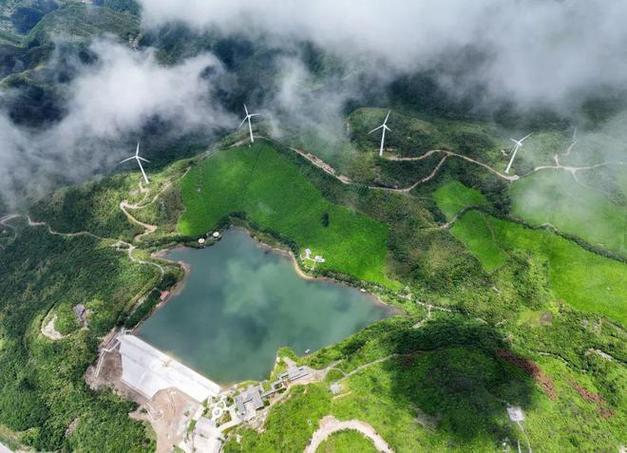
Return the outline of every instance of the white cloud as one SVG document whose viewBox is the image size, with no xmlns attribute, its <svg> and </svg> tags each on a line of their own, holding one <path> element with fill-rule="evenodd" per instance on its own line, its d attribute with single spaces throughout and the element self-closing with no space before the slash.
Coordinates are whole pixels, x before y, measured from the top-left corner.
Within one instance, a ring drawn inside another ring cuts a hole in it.
<svg viewBox="0 0 627 453">
<path fill-rule="evenodd" d="M 47 178 L 57 176 L 76 181 L 113 166 L 117 160 L 130 149 L 119 149 L 120 140 L 132 133 L 137 133 L 147 120 L 157 116 L 176 125 L 177 131 L 182 133 L 201 128 L 207 133 L 233 123 L 234 119 L 222 110 L 217 102 L 212 102 L 212 84 L 201 75 L 208 66 L 220 71 L 220 63 L 210 53 L 191 58 L 173 66 L 163 66 L 158 63 L 152 50 L 134 51 L 105 39 L 92 44 L 91 49 L 99 58 L 95 65 L 84 67 L 68 88 L 69 98 L 66 107 L 68 113 L 60 122 L 42 131 L 34 132 L 17 127 L 5 114 L 0 114 L 0 189 L 6 198 L 13 199 L 17 181 L 31 180 L 30 189 L 47 190 Z"/>
<path fill-rule="evenodd" d="M 623 23 L 627 13 L 627 2 L 619 0 L 434 0 L 284 0 L 187 0 L 183 8 L 178 0 L 139 0 L 142 4 L 144 25 L 152 26 L 174 21 L 182 21 L 196 28 L 217 27 L 228 33 L 265 33 L 310 40 L 338 54 L 384 61 L 396 69 L 407 70 L 429 66 L 446 54 L 474 47 L 489 56 L 486 64 L 468 76 L 468 80 L 479 80 L 487 84 L 493 95 L 508 96 L 522 103 L 542 101 L 549 102 L 563 102 L 572 92 L 605 85 L 627 85 L 627 28 Z"/>
</svg>

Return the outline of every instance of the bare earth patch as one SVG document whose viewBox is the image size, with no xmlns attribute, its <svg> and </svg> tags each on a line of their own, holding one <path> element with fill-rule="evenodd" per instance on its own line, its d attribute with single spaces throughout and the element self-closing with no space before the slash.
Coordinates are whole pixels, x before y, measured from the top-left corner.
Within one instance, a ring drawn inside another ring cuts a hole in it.
<svg viewBox="0 0 627 453">
<path fill-rule="evenodd" d="M 64 335 L 57 331 L 55 327 L 55 323 L 57 319 L 57 315 L 55 314 L 44 324 L 42 325 L 41 332 L 44 336 L 51 340 L 56 341 L 63 339 Z"/>
<path fill-rule="evenodd" d="M 362 421 L 356 420 L 341 421 L 332 416 L 326 416 L 320 420 L 320 427 L 313 435 L 309 444 L 303 453 L 315 453 L 322 442 L 323 442 L 331 435 L 337 432 L 347 430 L 354 430 L 359 432 L 371 440 L 378 451 L 385 453 L 393 453 L 393 451 L 381 436 L 376 432 L 372 426 Z"/>
</svg>

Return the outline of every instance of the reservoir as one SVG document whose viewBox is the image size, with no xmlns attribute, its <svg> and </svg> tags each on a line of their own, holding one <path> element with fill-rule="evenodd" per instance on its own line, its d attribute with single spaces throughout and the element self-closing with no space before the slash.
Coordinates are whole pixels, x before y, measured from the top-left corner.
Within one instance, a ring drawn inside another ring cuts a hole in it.
<svg viewBox="0 0 627 453">
<path fill-rule="evenodd" d="M 391 314 L 391 310 L 356 289 L 325 280 L 306 280 L 298 275 L 291 258 L 260 244 L 243 230 L 233 229 L 228 231 L 217 245 L 203 249 L 179 248 L 168 252 L 167 259 L 185 262 L 191 269 L 180 291 L 141 325 L 137 334 L 146 341 L 215 381 L 224 384 L 250 379 L 259 380 L 266 378 L 273 366 L 277 348 L 287 345 L 299 354 L 338 342 L 364 327 Z"/>
</svg>

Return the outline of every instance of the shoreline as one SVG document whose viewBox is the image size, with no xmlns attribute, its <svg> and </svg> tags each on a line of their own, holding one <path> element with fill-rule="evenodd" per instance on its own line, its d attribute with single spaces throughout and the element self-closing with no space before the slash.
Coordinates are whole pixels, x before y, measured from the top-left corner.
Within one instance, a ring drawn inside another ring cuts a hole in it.
<svg viewBox="0 0 627 453">
<path fill-rule="evenodd" d="M 292 251 L 292 250 L 279 243 L 271 244 L 263 241 L 255 231 L 240 225 L 231 225 L 221 232 L 221 237 L 230 230 L 237 230 L 243 232 L 256 242 L 257 246 L 263 250 L 275 253 L 291 261 L 292 267 L 298 277 L 306 281 L 320 281 L 336 285 L 341 285 L 358 291 L 376 305 L 386 310 L 390 316 L 401 315 L 405 313 L 402 309 L 386 302 L 376 295 L 362 287 L 361 288 L 347 282 L 326 276 L 316 276 L 308 274 L 300 265 L 299 261 Z M 177 244 L 172 247 L 159 250 L 151 254 L 152 257 L 179 265 L 183 270 L 184 276 L 172 288 L 168 296 L 157 304 L 148 316 L 130 330 L 135 334 L 144 322 L 152 316 L 182 292 L 192 270 L 192 266 L 188 263 L 183 261 L 174 261 L 167 258 L 167 254 L 178 249 L 185 249 L 192 248 L 198 250 L 203 250 L 210 247 L 208 246 L 201 248 L 187 247 L 182 244 Z M 211 247 L 218 245 L 218 240 Z"/>
<path fill-rule="evenodd" d="M 385 302 L 378 296 L 366 290 L 361 292 L 362 288 L 352 285 L 349 282 L 322 275 L 318 276 L 308 274 L 300 265 L 299 261 L 292 251 L 292 250 L 279 243 L 275 245 L 269 244 L 263 241 L 256 235 L 254 231 L 242 226 L 237 226 L 233 225 L 224 231 L 232 229 L 239 230 L 244 232 L 255 241 L 260 248 L 274 252 L 290 260 L 297 275 L 304 280 L 309 281 L 321 281 L 354 289 L 358 291 L 365 297 L 371 299 L 374 303 L 383 307 L 393 312 L 392 315 L 403 313 L 401 309 Z"/>
</svg>

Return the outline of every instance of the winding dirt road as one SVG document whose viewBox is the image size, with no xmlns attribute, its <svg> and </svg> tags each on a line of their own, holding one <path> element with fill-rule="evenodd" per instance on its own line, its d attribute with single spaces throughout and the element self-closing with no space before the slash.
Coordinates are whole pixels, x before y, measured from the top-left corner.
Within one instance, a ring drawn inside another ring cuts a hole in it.
<svg viewBox="0 0 627 453">
<path fill-rule="evenodd" d="M 314 433 L 308 446 L 305 448 L 304 453 L 315 453 L 319 446 L 331 435 L 337 432 L 347 430 L 354 430 L 359 432 L 372 441 L 375 447 L 379 452 L 388 453 L 393 453 L 393 451 L 379 434 L 375 430 L 372 426 L 359 420 L 355 420 L 341 421 L 332 416 L 326 416 L 320 420 L 320 428 Z"/>
</svg>

